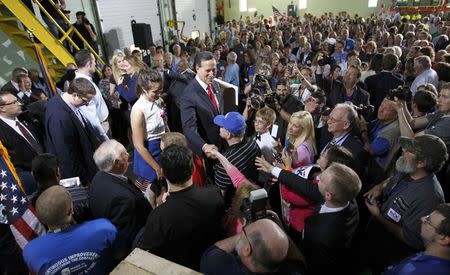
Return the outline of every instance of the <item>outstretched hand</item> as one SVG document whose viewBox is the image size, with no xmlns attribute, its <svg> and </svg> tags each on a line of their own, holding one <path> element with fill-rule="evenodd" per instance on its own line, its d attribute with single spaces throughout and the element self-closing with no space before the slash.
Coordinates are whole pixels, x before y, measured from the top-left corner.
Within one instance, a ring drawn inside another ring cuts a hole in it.
<svg viewBox="0 0 450 275">
<path fill-rule="evenodd" d="M 255 165 L 256 165 L 258 170 L 263 171 L 267 173 L 271 173 L 274 167 L 274 166 L 265 160 L 264 157 L 256 157 L 255 161 Z"/>
</svg>

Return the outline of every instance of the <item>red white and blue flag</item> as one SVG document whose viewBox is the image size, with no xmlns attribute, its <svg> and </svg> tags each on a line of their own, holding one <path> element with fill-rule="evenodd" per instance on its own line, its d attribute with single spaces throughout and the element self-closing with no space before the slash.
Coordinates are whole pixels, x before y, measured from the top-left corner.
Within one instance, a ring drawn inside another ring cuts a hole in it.
<svg viewBox="0 0 450 275">
<path fill-rule="evenodd" d="M 0 141 L 0 223 L 7 224 L 9 225 L 19 247 L 23 249 L 28 242 L 34 238 L 45 233 L 45 228 L 39 221 L 36 216 L 35 211 L 31 204 L 28 200 L 21 186 L 20 181 L 10 160 L 6 149 Z"/>
<path fill-rule="evenodd" d="M 275 17 L 283 17 L 283 15 L 278 9 L 273 6 L 272 5 L 273 15 Z"/>
</svg>

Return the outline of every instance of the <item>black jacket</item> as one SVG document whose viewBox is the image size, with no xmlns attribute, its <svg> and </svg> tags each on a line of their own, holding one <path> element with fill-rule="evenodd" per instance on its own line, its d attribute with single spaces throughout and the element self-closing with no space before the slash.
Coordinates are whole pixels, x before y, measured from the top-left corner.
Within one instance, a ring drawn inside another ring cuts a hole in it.
<svg viewBox="0 0 450 275">
<path fill-rule="evenodd" d="M 367 87 L 367 90 L 370 95 L 370 103 L 375 106 L 376 111 L 388 92 L 392 89 L 399 87 L 397 86 L 402 86 L 406 83 L 391 72 L 387 71 L 383 71 L 375 75 L 366 78 L 365 83 Z"/>
<path fill-rule="evenodd" d="M 90 186 L 89 195 L 89 204 L 94 218 L 107 218 L 116 226 L 121 237 L 125 237 L 127 246 L 129 249 L 137 233 L 145 224 L 147 217 L 151 210 L 151 206 L 142 193 L 130 180 L 123 179 L 111 174 L 99 170 L 94 177 Z"/>
<path fill-rule="evenodd" d="M 320 209 L 320 204 L 312 215 L 305 219 L 304 235 L 301 244 L 302 250 L 304 253 L 310 274 L 344 274 L 348 271 L 351 259 L 348 255 L 353 236 L 359 223 L 359 214 L 357 205 L 355 200 L 352 200 L 347 207 L 340 211 L 331 213 L 319 213 Z M 318 204 L 323 203 L 323 198 L 319 191 L 318 186 L 295 174 L 286 171 L 282 171 L 279 177 L 279 181 L 286 185 L 290 189 L 309 198 Z"/>
</svg>

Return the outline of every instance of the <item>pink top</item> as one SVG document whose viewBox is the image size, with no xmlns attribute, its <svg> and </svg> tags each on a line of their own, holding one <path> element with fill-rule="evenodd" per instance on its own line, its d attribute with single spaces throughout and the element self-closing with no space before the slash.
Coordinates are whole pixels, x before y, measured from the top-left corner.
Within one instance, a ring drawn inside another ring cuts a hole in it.
<svg viewBox="0 0 450 275">
<path fill-rule="evenodd" d="M 242 184 L 246 181 L 248 181 L 246 177 L 234 166 L 233 166 L 227 171 L 226 171 L 232 182 L 234 187 L 237 189 Z"/>
<path fill-rule="evenodd" d="M 311 215 L 314 210 L 315 204 L 305 196 L 299 194 L 289 189 L 282 183 L 281 188 L 282 199 L 289 204 L 289 222 L 293 229 L 300 232 L 304 229 L 304 222 L 305 218 Z M 312 146 L 309 142 L 305 141 L 297 149 L 299 164 L 298 166 L 307 166 L 312 164 L 314 159 L 314 151 Z"/>
</svg>

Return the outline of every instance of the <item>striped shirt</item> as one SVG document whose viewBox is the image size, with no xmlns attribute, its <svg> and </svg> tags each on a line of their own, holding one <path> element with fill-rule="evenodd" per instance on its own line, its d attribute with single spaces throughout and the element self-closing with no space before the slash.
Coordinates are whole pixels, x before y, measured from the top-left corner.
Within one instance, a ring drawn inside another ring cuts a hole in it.
<svg viewBox="0 0 450 275">
<path fill-rule="evenodd" d="M 258 172 L 255 165 L 255 158 L 261 155 L 260 149 L 254 139 L 244 139 L 242 142 L 232 145 L 226 149 L 223 155 L 249 180 L 256 183 L 258 179 Z M 226 197 L 233 195 L 234 187 L 230 178 L 223 167 L 219 162 L 214 165 L 215 179 L 215 183 L 219 188 L 223 190 L 227 190 L 227 194 Z M 228 192 L 229 189 L 232 192 Z M 224 200 L 227 202 L 227 199 Z"/>
</svg>

